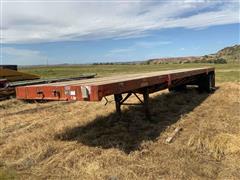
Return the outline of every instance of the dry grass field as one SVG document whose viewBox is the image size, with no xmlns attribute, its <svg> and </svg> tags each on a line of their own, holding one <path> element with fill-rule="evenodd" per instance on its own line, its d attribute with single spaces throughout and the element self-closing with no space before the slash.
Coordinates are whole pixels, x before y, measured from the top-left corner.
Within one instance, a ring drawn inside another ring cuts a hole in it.
<svg viewBox="0 0 240 180">
<path fill-rule="evenodd" d="M 240 82 L 218 82 L 216 91 L 211 94 L 199 93 L 194 89 L 190 89 L 186 92 L 178 93 L 170 93 L 166 90 L 151 95 L 151 106 L 153 118 L 151 122 L 144 118 L 144 114 L 140 106 L 124 107 L 123 117 L 119 120 L 114 112 L 116 107 L 112 101 L 104 107 L 104 101 L 96 103 L 82 102 L 60 102 L 38 103 L 27 103 L 13 99 L 0 102 L 0 179 L 100 179 L 118 180 L 123 179 L 240 179 Z M 166 140 L 176 127 L 181 127 L 182 131 L 175 137 L 172 143 L 167 144 Z M 133 96 L 130 101 L 137 101 Z"/>
</svg>

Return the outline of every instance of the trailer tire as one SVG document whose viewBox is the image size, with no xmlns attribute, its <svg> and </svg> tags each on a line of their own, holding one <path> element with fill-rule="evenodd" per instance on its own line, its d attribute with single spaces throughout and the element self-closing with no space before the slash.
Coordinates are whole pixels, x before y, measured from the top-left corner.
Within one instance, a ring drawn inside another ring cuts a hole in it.
<svg viewBox="0 0 240 180">
<path fill-rule="evenodd" d="M 173 87 L 167 89 L 171 92 L 181 92 L 186 91 L 187 88 L 186 85 L 180 85 Z"/>
<path fill-rule="evenodd" d="M 205 76 L 204 76 L 200 79 L 198 84 L 199 88 L 200 93 L 201 92 L 205 92 L 209 93 L 213 91 L 215 86 L 215 78 L 214 74 L 209 74 Z"/>
</svg>

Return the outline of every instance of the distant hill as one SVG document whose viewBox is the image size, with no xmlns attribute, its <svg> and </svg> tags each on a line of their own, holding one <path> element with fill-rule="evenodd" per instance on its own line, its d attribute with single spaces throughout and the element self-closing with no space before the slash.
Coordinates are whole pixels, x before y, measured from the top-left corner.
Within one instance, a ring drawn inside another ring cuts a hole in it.
<svg viewBox="0 0 240 180">
<path fill-rule="evenodd" d="M 239 64 L 240 60 L 240 45 L 234 45 L 236 46 L 228 47 L 227 47 L 219 51 L 215 54 L 217 56 L 215 57 L 220 57 L 225 59 L 229 62 L 238 62 Z"/>
<path fill-rule="evenodd" d="M 240 45 L 235 45 L 231 47 L 227 47 L 223 49 L 218 51 L 217 53 L 208 55 L 200 56 L 194 56 L 182 57 L 162 58 L 150 59 L 145 63 L 149 64 L 153 64 L 170 63 L 240 63 Z"/>
</svg>

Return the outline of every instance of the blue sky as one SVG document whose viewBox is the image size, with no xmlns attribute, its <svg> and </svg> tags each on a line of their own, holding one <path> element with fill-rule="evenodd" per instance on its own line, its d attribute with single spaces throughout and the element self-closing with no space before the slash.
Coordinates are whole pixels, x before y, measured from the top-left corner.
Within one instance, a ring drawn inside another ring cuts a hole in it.
<svg viewBox="0 0 240 180">
<path fill-rule="evenodd" d="M 2 2 L 1 10 L 1 64 L 33 65 L 39 64 L 84 63 L 144 60 L 151 58 L 202 55 L 213 53 L 227 46 L 239 44 L 239 5 L 238 1 L 212 1 L 196 0 L 160 1 L 94 1 L 90 2 L 82 1 L 36 1 L 32 0 L 26 1 L 7 0 Z"/>
</svg>

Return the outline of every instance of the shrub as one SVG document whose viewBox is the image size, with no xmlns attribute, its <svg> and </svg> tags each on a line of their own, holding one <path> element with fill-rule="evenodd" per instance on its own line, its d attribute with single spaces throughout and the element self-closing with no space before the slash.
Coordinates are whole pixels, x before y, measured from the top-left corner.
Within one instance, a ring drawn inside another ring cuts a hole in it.
<svg viewBox="0 0 240 180">
<path fill-rule="evenodd" d="M 214 63 L 217 64 L 227 64 L 227 63 L 226 59 L 222 58 L 218 58 L 214 60 Z"/>
</svg>

